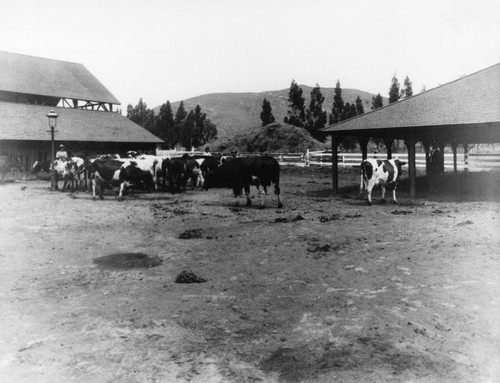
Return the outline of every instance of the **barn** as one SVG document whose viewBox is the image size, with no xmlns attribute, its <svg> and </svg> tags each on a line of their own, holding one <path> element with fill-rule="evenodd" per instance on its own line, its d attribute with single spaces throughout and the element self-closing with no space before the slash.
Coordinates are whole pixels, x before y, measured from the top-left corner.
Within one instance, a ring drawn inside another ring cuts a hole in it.
<svg viewBox="0 0 500 383">
<path fill-rule="evenodd" d="M 363 159 L 367 159 L 367 144 L 371 138 L 382 139 L 386 144 L 388 158 L 392 158 L 391 146 L 395 139 L 404 140 L 408 153 L 408 170 L 411 196 L 415 196 L 417 183 L 415 160 L 416 144 L 420 142 L 428 154 L 431 143 L 435 142 L 439 146 L 450 145 L 454 153 L 455 165 L 457 149 L 460 145 L 466 153 L 471 144 L 487 144 L 500 143 L 500 63 L 451 82 L 356 117 L 325 128 L 322 131 L 332 136 L 333 167 L 332 171 L 333 191 L 338 193 L 338 177 L 337 148 L 344 136 L 354 136 L 358 138 L 363 155 Z"/>
<path fill-rule="evenodd" d="M 163 141 L 122 115 L 119 110 L 120 103 L 100 81 L 81 64 L 0 51 L 0 154 L 21 156 L 27 170 L 34 161 L 50 159 L 51 143 L 51 136 L 46 113 L 53 109 L 59 115 L 55 135 L 56 144 L 64 143 L 69 154 L 94 153 L 108 153 L 125 152 L 129 150 L 153 150 Z"/>
</svg>

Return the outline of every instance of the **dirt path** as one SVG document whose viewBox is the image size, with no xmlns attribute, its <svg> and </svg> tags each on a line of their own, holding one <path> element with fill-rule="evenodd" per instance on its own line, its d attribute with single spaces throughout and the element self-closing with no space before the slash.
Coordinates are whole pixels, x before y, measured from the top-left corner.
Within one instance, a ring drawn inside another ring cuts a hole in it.
<svg viewBox="0 0 500 383">
<path fill-rule="evenodd" d="M 234 207 L 229 190 L 189 191 L 184 194 L 139 194 L 120 203 L 109 194 L 104 201 L 92 201 L 87 193 L 50 193 L 44 180 L 0 184 L 0 298 L 2 303 L 0 337 L 0 382 L 466 382 L 499 382 L 500 329 L 500 223 L 498 202 L 450 202 L 427 199 L 412 199 L 400 192 L 400 205 L 380 205 L 375 194 L 375 206 L 369 207 L 349 192 L 339 197 L 329 196 L 330 175 L 326 169 L 283 170 L 283 209 L 276 209 L 275 199 L 269 198 L 266 209 Z M 190 271 L 208 282 L 183 285 L 174 281 L 182 271 Z M 355 180 L 357 175 L 345 172 L 343 183 Z"/>
</svg>

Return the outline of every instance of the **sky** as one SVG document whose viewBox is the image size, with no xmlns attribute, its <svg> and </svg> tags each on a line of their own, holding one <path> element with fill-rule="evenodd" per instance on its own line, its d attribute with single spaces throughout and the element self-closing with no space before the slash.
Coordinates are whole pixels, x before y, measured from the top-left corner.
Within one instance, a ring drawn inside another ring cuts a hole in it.
<svg viewBox="0 0 500 383">
<path fill-rule="evenodd" d="M 208 93 L 253 92 L 287 89 L 293 80 L 302 85 L 332 87 L 339 81 L 342 88 L 358 89 L 387 97 L 393 75 L 397 77 L 402 86 L 406 75 L 411 79 L 415 93 L 441 85 L 500 62 L 500 0 L 202 0 L 17 0 L 0 2 L 0 50 L 83 64 L 121 102 L 124 112 L 128 104 L 136 105 L 141 97 L 150 108 L 169 102 L 180 101 Z"/>
</svg>

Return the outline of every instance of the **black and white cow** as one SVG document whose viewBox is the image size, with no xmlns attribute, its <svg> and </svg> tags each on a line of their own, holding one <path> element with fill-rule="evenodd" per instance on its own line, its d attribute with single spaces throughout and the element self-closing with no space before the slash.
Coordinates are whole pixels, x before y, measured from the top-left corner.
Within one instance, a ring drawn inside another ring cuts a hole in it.
<svg viewBox="0 0 500 383">
<path fill-rule="evenodd" d="M 250 185 L 255 185 L 255 180 L 257 177 L 259 181 L 258 185 L 263 187 L 264 191 L 261 195 L 261 207 L 265 207 L 265 197 L 267 193 L 267 187 L 274 183 L 274 191 L 278 201 L 278 208 L 281 208 L 279 180 L 280 178 L 280 166 L 277 160 L 269 156 L 257 156 L 253 157 L 245 157 L 235 158 L 225 162 L 216 169 L 207 173 L 204 184 L 204 190 L 215 187 L 225 187 L 232 188 L 235 197 L 241 196 L 242 190 L 245 191 L 247 207 L 251 205 L 250 194 Z"/>
<path fill-rule="evenodd" d="M 52 169 L 55 173 L 55 189 L 58 190 L 58 181 L 63 179 L 63 186 L 61 191 L 64 192 L 69 183 L 73 193 L 75 189 L 75 172 L 74 165 L 73 161 L 64 157 L 55 160 L 53 164 L 53 169 Z"/>
<path fill-rule="evenodd" d="M 96 200 L 96 189 L 99 188 L 99 197 L 103 200 L 103 183 L 112 185 L 119 184 L 119 193 L 118 198 L 123 200 L 123 192 L 126 187 L 136 184 L 143 183 L 149 185 L 155 184 L 151 169 L 141 160 L 104 160 L 98 159 L 86 163 L 86 168 L 92 179 L 92 185 L 93 199 Z"/>
<path fill-rule="evenodd" d="M 402 173 L 401 167 L 407 163 L 396 159 L 382 160 L 374 159 L 367 159 L 362 161 L 360 169 L 361 178 L 360 191 L 361 196 L 366 189 L 367 193 L 367 202 L 370 206 L 372 203 L 371 194 L 374 187 L 380 184 L 382 191 L 382 195 L 381 200 L 383 204 L 385 201 L 385 196 L 386 188 L 392 188 L 393 194 L 393 202 L 397 204 L 396 193 L 397 183 Z"/>
</svg>

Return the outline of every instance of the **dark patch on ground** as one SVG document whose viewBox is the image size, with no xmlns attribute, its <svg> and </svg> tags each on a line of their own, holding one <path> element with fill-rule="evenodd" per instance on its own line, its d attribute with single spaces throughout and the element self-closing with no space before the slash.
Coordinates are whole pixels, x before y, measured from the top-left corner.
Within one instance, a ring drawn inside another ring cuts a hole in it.
<svg viewBox="0 0 500 383">
<path fill-rule="evenodd" d="M 261 369 L 266 372 L 279 372 L 279 382 L 300 382 L 306 379 L 317 378 L 325 374 L 346 371 L 362 371 L 371 372 L 376 365 L 379 369 L 388 369 L 394 377 L 400 376 L 402 380 L 407 381 L 404 376 L 407 372 L 423 370 L 434 371 L 437 376 L 448 377 L 453 376 L 453 364 L 450 360 L 446 364 L 434 361 L 431 356 L 426 354 L 400 350 L 385 340 L 379 337 L 358 337 L 347 344 L 340 346 L 329 344 L 313 349 L 303 345 L 293 348 L 279 348 L 260 364 Z"/>
<path fill-rule="evenodd" d="M 146 254 L 142 253 L 118 253 L 116 254 L 112 254 L 94 259 L 93 262 L 98 265 L 105 268 L 116 269 L 146 268 L 155 267 L 161 265 L 163 261 L 157 256 L 150 256 Z"/>
<path fill-rule="evenodd" d="M 192 272 L 190 271 L 183 271 L 175 278 L 175 283 L 183 283 L 187 284 L 194 283 L 203 283 L 207 281 L 206 279 L 198 276 Z"/>
<path fill-rule="evenodd" d="M 296 222 L 298 221 L 305 220 L 305 218 L 299 214 L 295 217 L 291 219 L 284 217 L 279 217 L 277 218 L 272 222 L 277 223 Z"/>
<path fill-rule="evenodd" d="M 414 212 L 407 210 L 395 210 L 391 212 L 391 214 L 396 215 L 404 215 L 411 214 Z"/>
<path fill-rule="evenodd" d="M 319 217 L 319 221 L 323 223 L 331 221 L 340 220 L 342 220 L 342 216 L 339 214 L 334 214 L 331 216 L 321 216 Z"/>
<path fill-rule="evenodd" d="M 179 235 L 179 239 L 197 239 L 202 237 L 202 230 L 200 229 L 189 229 L 183 232 Z"/>
</svg>

